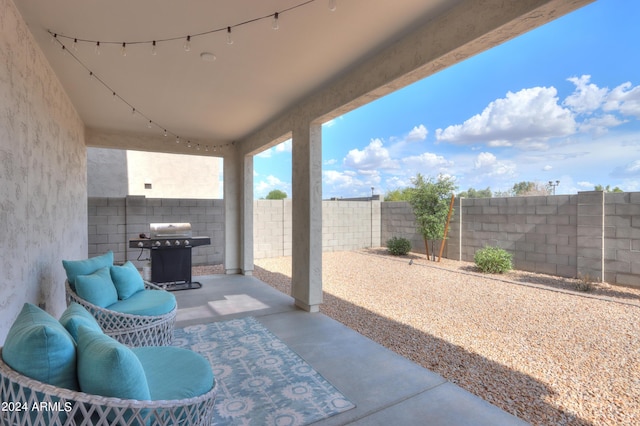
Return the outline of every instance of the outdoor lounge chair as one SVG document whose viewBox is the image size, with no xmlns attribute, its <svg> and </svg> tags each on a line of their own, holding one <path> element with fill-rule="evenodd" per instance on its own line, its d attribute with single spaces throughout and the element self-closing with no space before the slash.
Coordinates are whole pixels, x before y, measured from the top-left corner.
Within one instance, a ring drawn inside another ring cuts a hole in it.
<svg viewBox="0 0 640 426">
<path fill-rule="evenodd" d="M 125 345 L 134 347 L 145 346 L 166 346 L 172 343 L 177 310 L 176 298 L 169 292 L 151 283 L 144 281 L 133 265 L 129 261 L 122 266 L 113 265 L 113 253 L 109 252 L 104 255 L 80 261 L 62 261 L 68 277 L 65 283 L 67 303 L 75 302 L 86 308 L 95 318 L 105 333 Z"/>
<path fill-rule="evenodd" d="M 143 347 L 129 348 L 103 333 L 94 318 L 79 305 L 72 304 L 58 321 L 36 306 L 26 303 L 9 332 L 4 347 L 0 347 L 0 400 L 4 404 L 0 413 L 0 425 L 45 426 L 81 425 L 127 426 L 212 425 L 217 387 L 210 364 L 204 357 L 190 350 L 174 347 Z"/>
</svg>

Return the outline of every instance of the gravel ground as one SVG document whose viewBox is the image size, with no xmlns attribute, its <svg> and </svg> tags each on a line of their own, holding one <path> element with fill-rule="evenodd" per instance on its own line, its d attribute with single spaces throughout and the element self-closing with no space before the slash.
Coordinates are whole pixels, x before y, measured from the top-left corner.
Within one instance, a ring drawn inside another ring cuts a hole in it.
<svg viewBox="0 0 640 426">
<path fill-rule="evenodd" d="M 444 259 L 438 263 L 426 260 L 424 255 L 389 256 L 383 248 L 348 252 L 323 252 L 323 279 L 324 301 L 321 312 L 507 411 L 535 425 L 625 425 L 640 424 L 640 290 L 599 284 L 587 292 L 575 291 L 580 281 L 514 271 L 504 275 L 485 275 L 474 272 L 473 264 Z M 291 257 L 256 260 L 255 277 L 290 295 Z M 212 273 L 207 269 L 193 273 Z"/>
</svg>

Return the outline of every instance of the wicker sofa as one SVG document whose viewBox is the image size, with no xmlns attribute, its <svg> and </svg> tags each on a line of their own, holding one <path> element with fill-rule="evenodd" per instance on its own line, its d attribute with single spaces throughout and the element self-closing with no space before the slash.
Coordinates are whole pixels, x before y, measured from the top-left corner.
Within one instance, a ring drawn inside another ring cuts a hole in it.
<svg viewBox="0 0 640 426">
<path fill-rule="evenodd" d="M 216 391 L 214 377 L 208 361 L 195 352 L 175 347 L 146 347 L 130 348 L 103 334 L 94 318 L 78 304 L 72 304 L 58 321 L 36 306 L 27 303 L 12 326 L 0 354 L 0 400 L 4 404 L 0 414 L 0 425 L 52 426 L 73 425 L 210 425 L 213 420 Z"/>
<path fill-rule="evenodd" d="M 75 302 L 85 307 L 96 319 L 105 333 L 126 345 L 134 347 L 143 346 L 160 346 L 171 345 L 177 310 L 176 298 L 169 292 L 151 283 L 143 281 L 138 271 L 130 261 L 121 266 L 113 264 L 113 252 L 110 251 L 103 255 L 83 260 L 63 260 L 63 266 L 67 274 L 65 285 L 67 304 Z"/>
</svg>

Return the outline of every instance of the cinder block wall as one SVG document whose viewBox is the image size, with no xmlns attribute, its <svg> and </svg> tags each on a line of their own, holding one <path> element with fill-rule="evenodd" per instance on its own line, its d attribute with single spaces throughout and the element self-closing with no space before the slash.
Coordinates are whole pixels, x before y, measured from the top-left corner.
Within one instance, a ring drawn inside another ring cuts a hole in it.
<svg viewBox="0 0 640 426">
<path fill-rule="evenodd" d="M 127 247 L 129 239 L 136 238 L 142 233 L 150 233 L 149 223 L 175 223 L 190 222 L 194 236 L 210 236 L 212 245 L 196 247 L 192 251 L 192 265 L 211 265 L 223 263 L 224 237 L 224 201 L 216 199 L 149 199 L 143 196 L 130 196 L 125 198 L 88 198 L 88 228 L 89 256 L 96 256 L 112 249 L 116 262 L 132 261 L 138 267 L 143 267 L 144 261 L 136 261 L 140 254 L 140 249 Z M 149 258 L 149 253 L 143 251 L 140 257 L 144 259 Z"/>
<path fill-rule="evenodd" d="M 323 251 L 334 251 L 351 250 L 366 247 L 380 247 L 381 217 L 379 200 L 367 201 L 354 201 L 332 200 L 322 202 L 323 216 Z M 282 200 L 254 200 L 254 258 L 258 259 L 270 257 L 290 256 L 292 247 L 292 202 L 289 198 Z"/>
<path fill-rule="evenodd" d="M 502 247 L 513 254 L 515 269 L 567 277 L 589 277 L 615 284 L 640 287 L 640 193 L 604 193 L 599 190 L 569 195 L 472 199 L 456 199 L 454 212 L 451 221 L 444 257 L 457 260 L 472 261 L 476 251 L 487 245 Z M 424 245 L 415 230 L 414 216 L 410 204 L 401 202 L 386 202 L 382 204 L 381 237 L 383 244 L 393 236 L 408 238 L 412 243 L 413 251 L 424 253 Z"/>
</svg>

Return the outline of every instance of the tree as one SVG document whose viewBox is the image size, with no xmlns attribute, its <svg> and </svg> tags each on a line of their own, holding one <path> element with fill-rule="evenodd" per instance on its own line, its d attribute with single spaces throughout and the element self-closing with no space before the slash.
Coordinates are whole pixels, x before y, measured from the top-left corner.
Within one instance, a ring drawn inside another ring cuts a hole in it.
<svg viewBox="0 0 640 426">
<path fill-rule="evenodd" d="M 409 193 L 411 188 L 398 188 L 400 189 L 388 190 L 384 195 L 384 201 L 409 201 Z"/>
<path fill-rule="evenodd" d="M 619 193 L 624 192 L 623 190 L 616 186 L 615 188 L 611 189 L 610 185 L 608 185 L 605 187 L 604 187 L 601 185 L 595 185 L 594 190 L 597 191 L 611 192 L 615 193 Z"/>
<path fill-rule="evenodd" d="M 463 198 L 491 198 L 492 196 L 492 192 L 489 186 L 486 189 L 482 190 L 477 190 L 473 188 L 470 188 L 466 191 L 464 191 L 458 194 L 458 197 Z"/>
<path fill-rule="evenodd" d="M 510 191 L 512 196 L 522 196 L 545 195 L 549 195 L 549 189 L 540 183 L 528 181 L 521 181 L 523 182 L 516 183 Z"/>
<path fill-rule="evenodd" d="M 419 233 L 423 236 L 428 259 L 429 255 L 428 241 L 440 240 L 444 238 L 444 233 L 451 195 L 457 188 L 452 179 L 452 178 L 440 175 L 436 181 L 430 178 L 425 179 L 419 172 L 412 180 L 414 187 L 409 189 L 409 202 L 413 208 Z"/>
<path fill-rule="evenodd" d="M 279 200 L 287 198 L 287 196 L 286 192 L 276 189 L 274 189 L 267 194 L 266 199 L 271 200 Z"/>
</svg>

